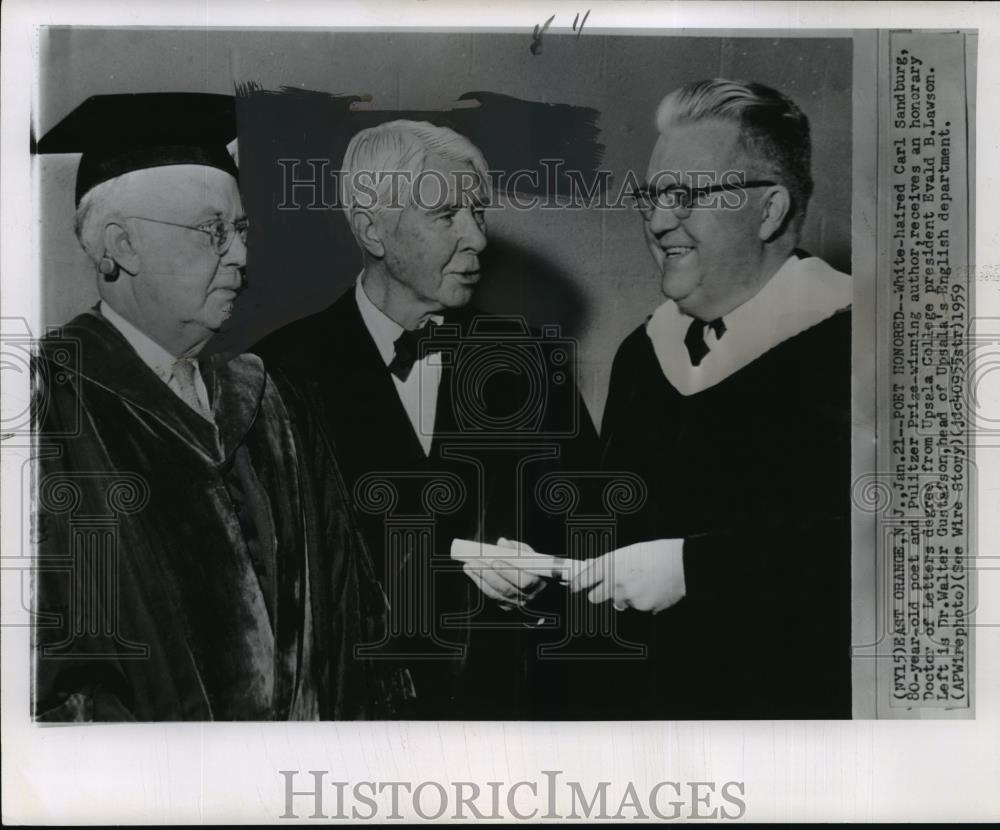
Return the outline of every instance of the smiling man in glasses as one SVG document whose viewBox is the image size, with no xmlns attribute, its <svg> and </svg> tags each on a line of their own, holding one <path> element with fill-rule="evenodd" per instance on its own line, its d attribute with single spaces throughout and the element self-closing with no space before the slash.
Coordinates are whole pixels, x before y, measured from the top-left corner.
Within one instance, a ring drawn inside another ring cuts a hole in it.
<svg viewBox="0 0 1000 830">
<path fill-rule="evenodd" d="M 336 463 L 312 427 L 302 393 L 249 355 L 203 357 L 204 347 L 226 321 L 244 284 L 247 232 L 234 161 L 226 147 L 236 134 L 234 102 L 228 95 L 166 94 L 93 96 L 41 140 L 40 153 L 82 152 L 76 183 L 76 232 L 95 268 L 100 302 L 42 341 L 35 367 L 37 428 L 40 448 L 35 717 L 47 721 L 299 720 L 388 716 L 406 694 L 406 676 L 356 658 L 354 646 L 380 637 L 387 606 L 355 529 Z"/>
<path fill-rule="evenodd" d="M 645 508 L 621 523 L 617 549 L 596 560 L 574 578 L 573 588 L 622 611 L 622 628 L 649 648 L 622 711 L 658 718 L 846 717 L 850 715 L 850 365 L 852 279 L 797 248 L 812 189 L 809 126 L 805 114 L 786 96 L 762 84 L 715 80 L 689 84 L 665 96 L 655 116 L 659 135 L 650 159 L 645 187 L 635 195 L 647 244 L 659 271 L 666 302 L 622 344 L 615 359 L 602 428 L 604 465 L 641 473 L 650 491 Z"/>
</svg>

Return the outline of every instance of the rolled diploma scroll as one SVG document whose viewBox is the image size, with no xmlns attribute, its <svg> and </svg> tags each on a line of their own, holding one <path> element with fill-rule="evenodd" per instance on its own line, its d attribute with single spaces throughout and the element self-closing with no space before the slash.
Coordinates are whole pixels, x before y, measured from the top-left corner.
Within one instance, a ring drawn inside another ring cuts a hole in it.
<svg viewBox="0 0 1000 830">
<path fill-rule="evenodd" d="M 483 568 L 493 567 L 494 562 L 504 562 L 503 567 L 515 568 L 537 576 L 564 581 L 570 580 L 571 561 L 564 558 L 523 550 L 456 538 L 451 545 L 451 559 L 465 563 L 471 563 Z"/>
</svg>

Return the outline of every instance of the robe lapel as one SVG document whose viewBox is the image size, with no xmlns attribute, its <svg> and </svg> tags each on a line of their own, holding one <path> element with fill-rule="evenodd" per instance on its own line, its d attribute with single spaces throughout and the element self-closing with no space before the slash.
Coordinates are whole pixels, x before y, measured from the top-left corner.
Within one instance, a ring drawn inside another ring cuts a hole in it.
<svg viewBox="0 0 1000 830">
<path fill-rule="evenodd" d="M 258 357 L 249 354 L 231 355 L 216 354 L 202 362 L 201 366 L 215 417 L 219 442 L 224 458 L 229 458 L 244 441 L 259 413 L 267 382 L 267 378 L 263 363 Z"/>
<path fill-rule="evenodd" d="M 443 442 L 447 443 L 449 438 L 456 438 L 459 434 L 459 423 L 455 408 L 454 380 L 458 361 L 467 356 L 468 352 L 460 346 L 469 333 L 470 321 L 468 312 L 461 310 L 446 312 L 444 323 L 439 327 L 435 336 L 441 338 L 450 355 L 450 359 L 444 361 L 437 399 L 434 436 L 431 449 L 431 457 L 438 457 Z"/>
<path fill-rule="evenodd" d="M 198 449 L 211 460 L 218 463 L 229 457 L 242 442 L 255 421 L 266 386 L 266 374 L 261 360 L 253 355 L 214 355 L 199 362 L 216 421 L 214 425 L 193 411 L 141 360 L 121 334 L 96 309 L 77 318 L 64 329 L 65 334 L 82 338 L 81 351 L 88 357 L 80 366 L 80 375 L 113 393 L 155 418 L 174 432 L 182 440 Z"/>
<path fill-rule="evenodd" d="M 142 361 L 128 342 L 95 308 L 88 313 L 80 315 L 62 330 L 64 337 L 79 339 L 82 358 L 78 371 L 80 375 L 153 418 L 211 461 L 221 461 L 221 451 L 215 426 L 195 412 L 186 404 Z"/>
<path fill-rule="evenodd" d="M 347 317 L 350 324 L 346 334 L 344 354 L 336 357 L 347 362 L 349 376 L 355 381 L 338 390 L 340 394 L 350 393 L 358 395 L 351 405 L 363 410 L 364 416 L 375 429 L 367 436 L 375 456 L 391 459 L 398 464 L 421 463 L 425 458 L 424 452 L 398 394 L 390 372 L 362 318 L 352 291 L 349 299 L 350 304 Z M 342 406 L 343 402 L 331 401 L 331 406 Z"/>
<path fill-rule="evenodd" d="M 456 432 L 456 421 L 453 403 L 454 359 L 445 361 L 442 370 L 437 397 L 435 417 L 435 427 L 430 452 L 430 457 L 439 457 L 443 437 L 446 441 L 448 436 L 454 436 Z M 457 354 L 459 350 L 454 350 L 453 355 Z"/>
</svg>

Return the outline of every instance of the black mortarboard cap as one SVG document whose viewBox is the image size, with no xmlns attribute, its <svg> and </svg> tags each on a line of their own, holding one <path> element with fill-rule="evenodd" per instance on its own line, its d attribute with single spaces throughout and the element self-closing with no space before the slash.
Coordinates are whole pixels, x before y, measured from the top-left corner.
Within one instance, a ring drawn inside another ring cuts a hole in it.
<svg viewBox="0 0 1000 830">
<path fill-rule="evenodd" d="M 217 168 L 237 176 L 236 164 L 226 147 L 237 137 L 234 96 L 200 93 L 139 93 L 92 96 L 48 132 L 37 145 L 37 153 L 81 153 L 75 191 L 76 204 L 94 186 L 128 172 L 155 167 L 182 164 L 200 164 Z"/>
</svg>

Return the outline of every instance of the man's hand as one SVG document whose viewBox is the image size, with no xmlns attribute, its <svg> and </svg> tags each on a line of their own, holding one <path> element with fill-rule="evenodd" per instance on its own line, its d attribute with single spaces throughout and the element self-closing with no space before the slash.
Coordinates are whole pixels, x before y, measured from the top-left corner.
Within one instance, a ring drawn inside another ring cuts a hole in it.
<svg viewBox="0 0 1000 830">
<path fill-rule="evenodd" d="M 571 580 L 570 587 L 573 592 L 589 589 L 588 599 L 596 604 L 611 600 L 618 611 L 629 607 L 655 614 L 679 602 L 686 593 L 682 559 L 683 539 L 672 539 L 638 543 L 615 550 L 589 561 Z"/>
<path fill-rule="evenodd" d="M 499 603 L 502 610 L 508 611 L 515 607 L 522 607 L 544 589 L 546 583 L 543 578 L 515 568 L 510 562 L 499 560 L 492 560 L 489 567 L 483 567 L 471 562 L 464 565 L 463 570 L 484 594 Z M 497 542 L 498 546 L 528 553 L 534 553 L 533 549 L 526 544 L 500 537 Z M 516 556 L 511 561 L 516 563 Z"/>
</svg>

